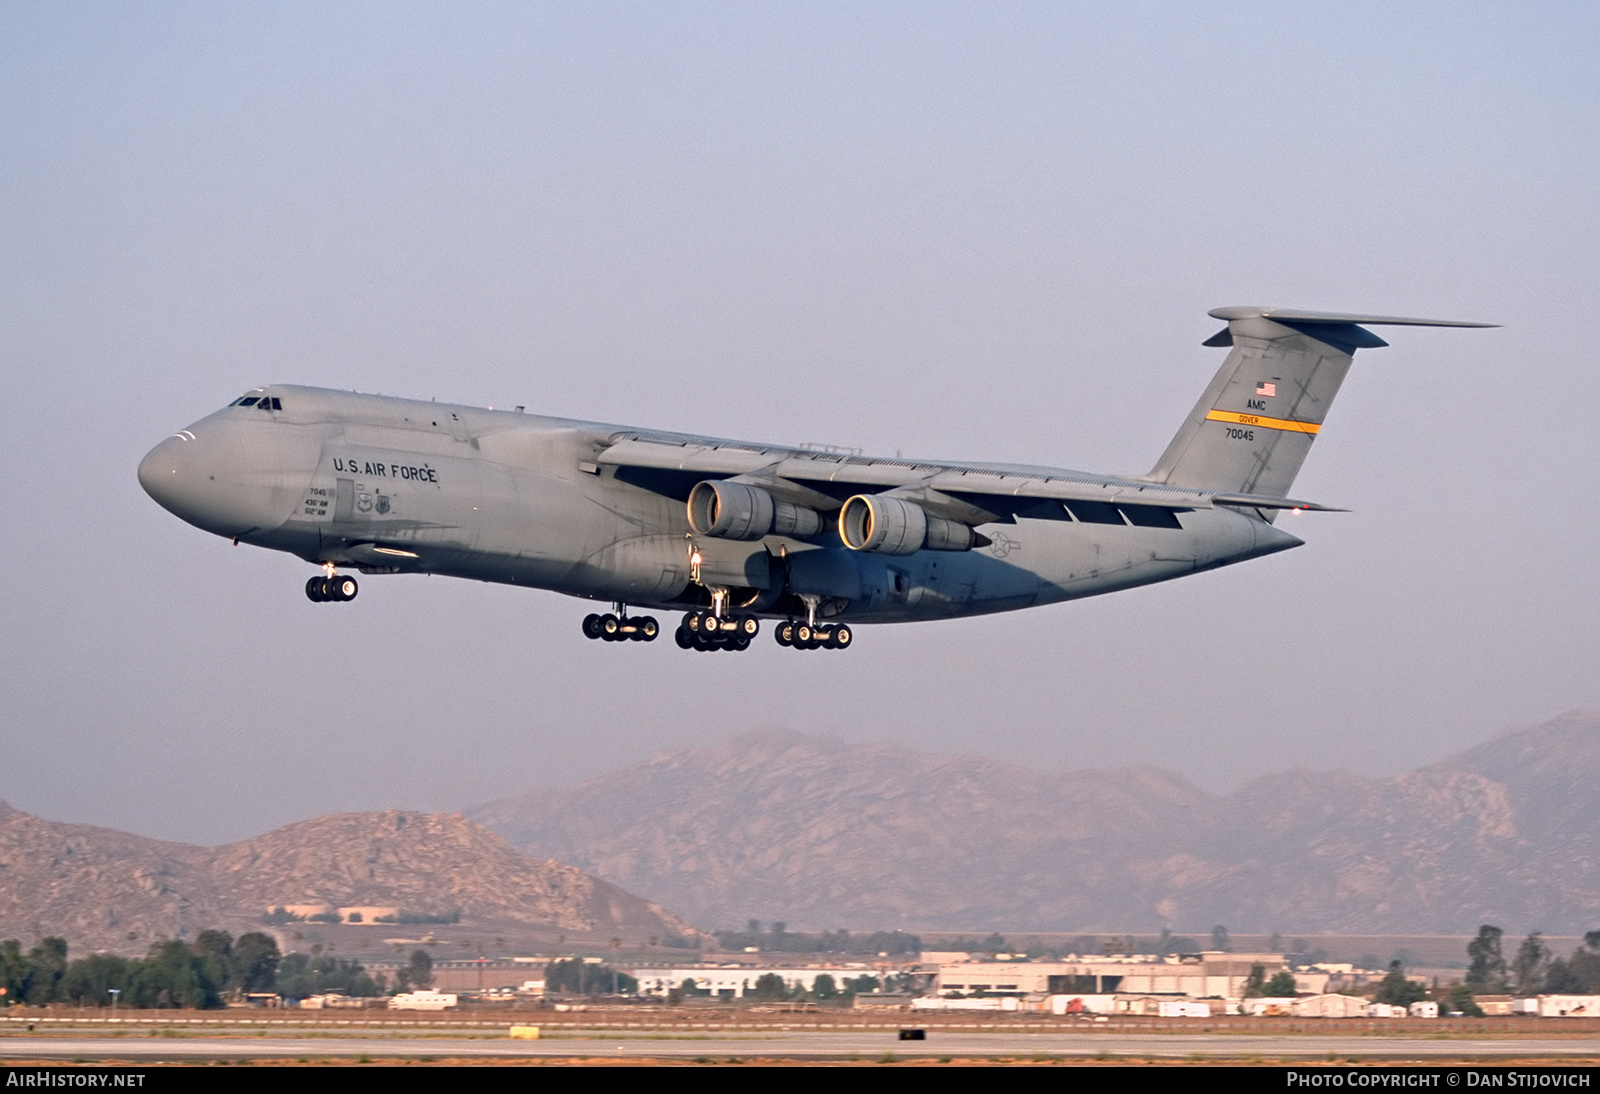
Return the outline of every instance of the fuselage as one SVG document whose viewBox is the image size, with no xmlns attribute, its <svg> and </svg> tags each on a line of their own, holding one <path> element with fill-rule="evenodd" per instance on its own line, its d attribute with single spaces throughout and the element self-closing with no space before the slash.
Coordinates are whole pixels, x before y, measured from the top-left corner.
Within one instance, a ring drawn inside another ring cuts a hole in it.
<svg viewBox="0 0 1600 1094">
<path fill-rule="evenodd" d="M 803 603 L 827 618 L 866 623 L 914 621 L 1013 610 L 1153 583 L 1297 546 L 1301 541 L 1249 512 L 1223 506 L 1175 512 L 1164 526 L 1142 526 L 1118 517 L 1092 522 L 1061 515 L 1039 520 L 1022 511 L 976 528 L 978 547 L 965 550 L 922 550 L 895 555 L 848 549 L 837 528 L 837 510 L 813 535 L 769 535 L 738 541 L 695 533 L 686 510 L 688 491 L 710 475 L 633 468 L 606 462 L 605 453 L 629 427 L 298 386 L 260 388 L 158 444 L 142 461 L 138 479 L 157 502 L 193 525 L 235 541 L 283 551 L 324 567 L 354 567 L 365 573 L 431 573 L 544 589 L 579 597 L 670 610 L 710 604 L 711 590 L 728 590 L 731 604 L 753 616 L 794 617 Z M 979 475 L 1017 467 L 941 463 Z"/>
</svg>

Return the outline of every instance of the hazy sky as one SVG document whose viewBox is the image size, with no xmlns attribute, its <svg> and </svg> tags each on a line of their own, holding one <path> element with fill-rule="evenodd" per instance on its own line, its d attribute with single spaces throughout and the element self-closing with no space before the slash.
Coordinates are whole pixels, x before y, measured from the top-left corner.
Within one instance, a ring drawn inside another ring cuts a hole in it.
<svg viewBox="0 0 1600 1094">
<path fill-rule="evenodd" d="M 0 367 L 3 371 L 0 798 L 45 816 L 213 843 L 324 812 L 391 807 L 450 809 L 770 725 L 996 757 L 1048 770 L 1151 762 L 1221 791 L 1290 765 L 1392 774 L 1567 708 L 1600 706 L 1595 297 L 1600 280 L 1600 10 L 1591 4 L 275 4 L 51 3 L 0 3 Z M 162 510 L 137 487 L 135 465 L 157 441 L 261 382 L 310 383 L 741 437 L 1139 473 L 1148 470 L 1221 361 L 1206 309 L 1235 303 L 1491 320 L 1500 331 L 1400 330 L 1358 360 L 1293 493 L 1354 511 L 1285 517 L 1306 548 L 1167 585 L 978 621 L 863 629 L 851 652 L 797 655 L 763 639 L 741 656 L 584 641 L 583 601 L 434 577 L 369 578 L 357 603 L 329 609 L 304 599 L 305 562 L 207 536 Z"/>
</svg>

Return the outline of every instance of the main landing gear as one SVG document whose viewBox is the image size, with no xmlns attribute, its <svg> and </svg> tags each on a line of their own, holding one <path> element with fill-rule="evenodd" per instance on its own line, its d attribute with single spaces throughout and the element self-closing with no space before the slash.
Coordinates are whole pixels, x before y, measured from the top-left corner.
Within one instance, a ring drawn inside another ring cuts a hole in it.
<svg viewBox="0 0 1600 1094">
<path fill-rule="evenodd" d="M 590 614 L 583 619 L 582 629 L 586 637 L 606 641 L 620 641 L 629 640 L 649 642 L 655 640 L 660 630 L 658 620 L 650 616 L 630 617 L 626 614 L 625 605 L 618 605 L 616 613 Z"/>
<path fill-rule="evenodd" d="M 853 630 L 846 624 L 818 625 L 805 621 L 787 620 L 778 624 L 773 631 L 778 645 L 804 650 L 819 649 L 846 649 L 853 643 Z"/>
<path fill-rule="evenodd" d="M 674 636 L 680 648 L 705 651 L 724 650 L 742 651 L 748 648 L 753 638 L 759 633 L 760 623 L 756 617 L 744 615 L 719 616 L 713 611 L 692 611 L 685 615 Z"/>
<path fill-rule="evenodd" d="M 306 596 L 313 602 L 341 602 L 353 600 L 357 596 L 359 589 L 357 581 L 351 576 L 333 574 L 330 567 L 326 576 L 313 577 L 307 581 L 305 588 Z"/>
</svg>

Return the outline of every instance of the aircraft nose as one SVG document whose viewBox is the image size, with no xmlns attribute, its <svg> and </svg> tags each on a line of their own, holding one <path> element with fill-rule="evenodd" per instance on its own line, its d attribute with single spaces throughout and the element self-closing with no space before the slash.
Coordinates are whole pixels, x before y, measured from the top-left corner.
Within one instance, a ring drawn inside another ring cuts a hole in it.
<svg viewBox="0 0 1600 1094">
<path fill-rule="evenodd" d="M 198 485 L 193 482 L 195 460 L 187 449 L 193 444 L 194 436 L 186 431 L 167 438 L 152 449 L 143 459 L 138 468 L 138 480 L 145 491 L 160 505 L 181 518 L 188 519 L 193 508 L 192 504 L 186 504 Z"/>
<path fill-rule="evenodd" d="M 160 505 L 188 523 L 223 536 L 234 537 L 277 528 L 289 519 L 319 460 L 320 442 L 315 438 L 269 420 L 228 418 L 214 415 L 161 441 L 140 463 L 137 476 L 145 491 Z"/>
</svg>

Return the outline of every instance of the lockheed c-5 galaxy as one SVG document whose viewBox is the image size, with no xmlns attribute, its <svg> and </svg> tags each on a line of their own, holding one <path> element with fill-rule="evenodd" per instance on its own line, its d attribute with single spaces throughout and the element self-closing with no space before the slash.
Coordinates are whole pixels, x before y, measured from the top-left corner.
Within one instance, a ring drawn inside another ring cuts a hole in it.
<svg viewBox="0 0 1600 1094">
<path fill-rule="evenodd" d="M 1032 607 L 1166 580 L 1296 547 L 1303 542 L 1272 523 L 1279 510 L 1329 508 L 1286 496 L 1358 349 L 1386 345 L 1366 325 L 1481 327 L 1487 324 L 1232 306 L 1210 312 L 1228 325 L 1204 344 L 1233 349 L 1150 473 L 1136 477 L 1104 476 L 1046 467 L 891 458 L 672 433 L 300 386 L 260 387 L 158 444 L 138 467 L 141 485 L 163 507 L 204 530 L 241 542 L 286 551 L 322 568 L 305 586 L 312 602 L 349 601 L 359 586 L 341 567 L 367 574 L 432 573 L 546 589 L 615 605 L 583 621 L 588 638 L 652 641 L 660 631 L 656 618 L 628 615 L 629 606 L 684 614 L 675 635 L 682 648 L 743 650 L 768 618 L 780 645 L 803 649 L 848 647 L 856 624 L 931 620 Z"/>
</svg>

